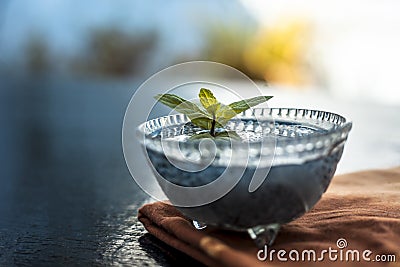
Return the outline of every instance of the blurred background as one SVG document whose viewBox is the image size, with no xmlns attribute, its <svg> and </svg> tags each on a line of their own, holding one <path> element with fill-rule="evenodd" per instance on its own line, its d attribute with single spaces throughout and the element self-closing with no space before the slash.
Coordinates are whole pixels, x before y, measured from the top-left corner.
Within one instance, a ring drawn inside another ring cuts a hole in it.
<svg viewBox="0 0 400 267">
<path fill-rule="evenodd" d="M 110 226 L 120 213 L 129 210 L 135 215 L 136 208 L 132 202 L 146 199 L 146 195 L 137 188 L 130 176 L 124 162 L 121 143 L 121 130 L 124 113 L 130 99 L 137 87 L 153 74 L 173 64 L 194 60 L 209 60 L 227 64 L 240 70 L 256 81 L 266 93 L 274 95 L 271 105 L 322 109 L 348 116 L 353 120 L 354 126 L 338 171 L 343 172 L 400 165 L 400 81 L 398 73 L 400 58 L 400 2 L 393 0 L 302 1 L 242 0 L 162 1 L 114 0 L 1 0 L 0 5 L 0 246 L 0 266 L 16 252 L 22 255 L 35 247 L 31 242 L 21 246 L 18 240 L 35 237 L 45 243 L 61 233 L 76 239 L 63 240 L 68 248 L 53 246 L 53 254 L 73 259 L 73 253 L 83 251 L 76 243 L 78 233 L 93 237 L 100 235 L 84 227 L 96 225 L 106 232 L 103 248 L 98 242 L 88 243 L 99 256 L 118 255 L 106 244 L 112 244 L 119 226 Z M 5 250 L 1 241 L 8 244 L 9 250 Z M 35 230 L 20 231 L 35 226 Z M 48 239 L 42 240 L 44 230 Z M 45 252 L 38 248 L 38 255 Z M 87 255 L 76 261 L 87 259 Z"/>
<path fill-rule="evenodd" d="M 167 5 L 160 1 L 145 3 L 140 1 L 122 0 L 117 2 L 92 0 L 81 2 L 61 0 L 39 0 L 32 3 L 16 0 L 5 0 L 1 2 L 0 39 L 0 68 L 7 75 L 25 76 L 30 75 L 57 75 L 92 79 L 120 80 L 124 78 L 144 79 L 161 69 L 176 63 L 192 60 L 209 60 L 224 63 L 239 69 L 252 78 L 292 87 L 296 90 L 314 87 L 351 98 L 364 99 L 392 105 L 400 105 L 399 81 L 396 71 L 400 57 L 399 16 L 400 4 L 392 0 L 378 1 L 329 1 L 322 3 L 318 1 L 271 1 L 249 0 L 227 1 L 170 1 Z"/>
</svg>

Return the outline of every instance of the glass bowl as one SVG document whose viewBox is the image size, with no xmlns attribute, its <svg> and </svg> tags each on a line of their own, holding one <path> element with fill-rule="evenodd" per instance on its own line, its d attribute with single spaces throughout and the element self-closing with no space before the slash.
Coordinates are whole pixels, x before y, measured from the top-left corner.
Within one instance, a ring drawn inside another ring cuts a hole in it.
<svg viewBox="0 0 400 267">
<path fill-rule="evenodd" d="M 312 208 L 318 201 L 329 185 L 342 154 L 344 145 L 352 126 L 343 116 L 323 111 L 289 108 L 256 109 L 244 112 L 232 119 L 224 129 L 236 132 L 243 140 L 191 140 L 190 136 L 203 130 L 193 125 L 186 116 L 180 114 L 157 118 L 141 124 L 138 129 L 138 135 L 145 152 L 148 156 L 148 161 L 159 184 L 171 203 L 186 216 L 194 221 L 194 225 L 199 229 L 209 225 L 235 231 L 247 231 L 258 246 L 272 245 L 281 225 L 296 219 Z"/>
</svg>

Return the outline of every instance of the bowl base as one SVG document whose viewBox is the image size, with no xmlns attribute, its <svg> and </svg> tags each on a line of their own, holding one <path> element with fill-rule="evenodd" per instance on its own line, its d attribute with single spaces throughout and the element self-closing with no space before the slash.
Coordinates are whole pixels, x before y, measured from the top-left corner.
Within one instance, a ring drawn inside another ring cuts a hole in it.
<svg viewBox="0 0 400 267">
<path fill-rule="evenodd" d="M 192 220 L 192 223 L 196 229 L 201 230 L 206 228 L 207 226 L 206 224 L 195 220 Z"/>
<path fill-rule="evenodd" d="M 262 249 L 265 245 L 270 246 L 273 244 L 277 236 L 280 229 L 281 225 L 277 223 L 272 223 L 274 224 L 260 225 L 250 228 L 248 228 L 247 231 L 250 237 L 254 242 L 258 248 Z M 194 220 L 192 220 L 192 223 L 197 230 L 201 230 L 206 228 L 207 224 Z"/>
<path fill-rule="evenodd" d="M 280 224 L 276 223 L 272 223 L 274 224 L 262 225 L 256 226 L 248 229 L 247 231 L 249 234 L 251 238 L 255 243 L 258 248 L 262 249 L 265 245 L 270 246 L 273 244 L 278 233 L 280 228 Z"/>
</svg>

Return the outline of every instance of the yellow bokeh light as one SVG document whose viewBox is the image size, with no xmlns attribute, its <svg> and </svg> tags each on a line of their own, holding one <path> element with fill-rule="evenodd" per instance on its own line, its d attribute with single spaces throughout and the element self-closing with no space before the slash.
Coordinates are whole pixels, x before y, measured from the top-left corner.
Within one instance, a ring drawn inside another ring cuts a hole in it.
<svg viewBox="0 0 400 267">
<path fill-rule="evenodd" d="M 278 83 L 292 85 L 302 85 L 310 83 L 311 78 L 310 72 L 307 67 L 307 53 L 311 35 L 310 24 L 305 20 L 299 20 L 277 23 L 276 26 L 266 29 L 262 29 L 254 39 L 250 41 L 243 54 L 243 58 L 246 68 L 256 76 L 261 77 L 272 83 Z"/>
</svg>

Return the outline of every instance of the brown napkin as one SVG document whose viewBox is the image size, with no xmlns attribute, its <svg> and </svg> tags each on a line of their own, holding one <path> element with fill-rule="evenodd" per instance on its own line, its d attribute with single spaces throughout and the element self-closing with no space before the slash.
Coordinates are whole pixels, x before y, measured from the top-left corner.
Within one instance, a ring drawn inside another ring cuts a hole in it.
<svg viewBox="0 0 400 267">
<path fill-rule="evenodd" d="M 300 254 L 304 250 L 314 249 L 318 258 L 320 251 L 330 248 L 338 250 L 337 239 L 344 238 L 347 242 L 347 247 L 343 249 L 344 253 L 348 250 L 358 250 L 360 254 L 360 262 L 339 260 L 331 261 L 325 254 L 323 265 L 350 266 L 374 266 L 379 265 L 400 266 L 400 167 L 395 169 L 366 171 L 337 176 L 333 179 L 332 184 L 319 203 L 310 211 L 302 217 L 282 227 L 273 246 L 268 248 L 269 254 L 273 248 L 276 252 L 283 248 L 288 253 L 295 248 Z M 150 233 L 167 244 L 187 254 L 208 266 L 261 266 L 288 265 L 294 266 L 305 265 L 309 266 L 322 264 L 319 262 L 302 261 L 298 262 L 289 260 L 285 262 L 279 261 L 275 255 L 272 262 L 268 259 L 264 262 L 257 259 L 257 249 L 246 233 L 239 233 L 207 228 L 203 230 L 196 230 L 191 222 L 172 206 L 161 202 L 156 202 L 142 207 L 139 211 L 139 219 Z M 397 262 L 385 263 L 373 261 L 378 254 L 394 254 Z M 362 252 L 367 249 L 373 252 L 369 256 L 371 262 L 362 261 Z"/>
</svg>

